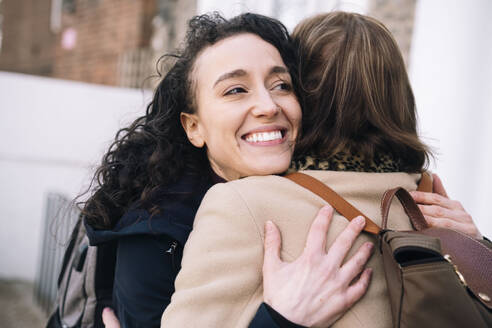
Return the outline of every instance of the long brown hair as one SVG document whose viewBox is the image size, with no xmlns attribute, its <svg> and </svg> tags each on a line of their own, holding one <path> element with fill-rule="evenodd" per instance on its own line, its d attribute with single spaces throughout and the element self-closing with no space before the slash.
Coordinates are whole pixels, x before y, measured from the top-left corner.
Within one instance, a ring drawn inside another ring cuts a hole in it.
<svg viewBox="0 0 492 328">
<path fill-rule="evenodd" d="M 304 95 L 303 131 L 296 150 L 296 156 L 300 157 L 308 154 L 323 158 L 327 158 L 340 152 L 356 153 L 362 155 L 367 166 L 378 153 L 390 154 L 399 161 L 401 170 L 408 172 L 420 172 L 428 161 L 430 150 L 417 136 L 415 101 L 401 53 L 391 34 L 383 24 L 373 18 L 353 13 L 339 12 L 332 12 L 306 19 L 294 29 L 293 38 L 299 49 L 300 85 Z"/>
</svg>

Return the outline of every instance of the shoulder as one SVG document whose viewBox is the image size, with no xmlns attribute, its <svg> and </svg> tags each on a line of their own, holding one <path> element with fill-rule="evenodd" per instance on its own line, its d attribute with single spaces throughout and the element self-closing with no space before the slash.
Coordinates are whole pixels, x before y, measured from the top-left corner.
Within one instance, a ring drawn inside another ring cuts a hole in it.
<svg viewBox="0 0 492 328">
<path fill-rule="evenodd" d="M 206 194 L 197 212 L 191 235 L 194 236 L 195 241 L 198 235 L 205 237 L 204 231 L 211 233 L 226 235 L 234 231 L 241 232 L 241 237 L 252 239 L 262 243 L 264 225 L 265 221 L 273 218 L 270 211 L 265 211 L 266 208 L 271 208 L 272 200 L 288 193 L 291 188 L 297 189 L 297 186 L 290 181 L 280 176 L 256 176 L 214 185 Z"/>
<path fill-rule="evenodd" d="M 184 250 L 190 249 L 189 242 L 194 245 L 196 249 L 210 248 L 211 243 L 215 244 L 214 248 L 223 245 L 222 249 L 230 248 L 229 242 L 233 242 L 235 247 L 244 243 L 245 247 L 252 247 L 252 243 L 256 243 L 261 247 L 263 238 L 264 222 L 268 217 L 264 216 L 262 211 L 257 210 L 263 207 L 271 196 L 269 192 L 265 190 L 264 186 L 272 186 L 271 182 L 278 183 L 281 177 L 269 176 L 267 177 L 253 177 L 214 185 L 206 194 L 197 212 L 190 238 Z M 226 236 L 234 236 L 230 241 L 226 240 Z M 204 247 L 196 247 L 196 245 L 201 245 Z"/>
<path fill-rule="evenodd" d="M 254 209 L 257 205 L 268 200 L 273 196 L 277 195 L 281 192 L 284 194 L 289 192 L 292 187 L 298 187 L 285 177 L 269 175 L 271 176 L 254 176 L 224 183 L 217 184 L 210 188 L 203 199 L 197 214 L 197 218 L 202 215 L 205 211 L 212 211 L 218 214 L 223 213 L 235 213 L 244 217 L 250 217 L 256 220 L 256 216 Z"/>
<path fill-rule="evenodd" d="M 280 190 L 286 192 L 291 188 L 297 186 L 284 177 L 275 175 L 269 175 L 267 176 L 252 176 L 224 183 L 217 184 L 211 188 L 206 194 L 202 202 L 224 198 L 233 201 L 240 201 L 246 203 L 253 201 L 257 201 L 258 198 L 262 198 L 262 195 L 277 192 Z"/>
<path fill-rule="evenodd" d="M 194 223 L 193 230 L 199 229 L 203 225 L 215 225 L 219 227 L 230 228 L 248 225 L 254 222 L 254 216 L 250 209 L 250 202 L 244 195 L 240 187 L 233 182 L 220 183 L 213 186 L 205 195 L 197 212 Z"/>
<path fill-rule="evenodd" d="M 195 215 L 198 208 L 206 192 L 211 185 L 211 183 L 205 179 L 195 179 L 192 177 L 184 177 L 173 184 L 160 188 L 155 194 L 153 202 L 158 209 L 155 213 L 151 213 L 139 203 L 135 201 L 118 221 L 114 228 L 106 230 L 98 230 L 86 225 L 88 235 L 92 246 L 101 243 L 130 236 L 141 235 L 161 236 L 166 235 L 176 239 L 182 246 L 185 243 L 192 228 Z"/>
</svg>

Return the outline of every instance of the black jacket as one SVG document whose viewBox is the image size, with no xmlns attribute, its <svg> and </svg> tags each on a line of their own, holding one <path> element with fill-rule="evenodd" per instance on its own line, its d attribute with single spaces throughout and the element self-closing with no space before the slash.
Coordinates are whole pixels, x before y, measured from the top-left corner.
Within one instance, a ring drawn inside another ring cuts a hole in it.
<svg viewBox="0 0 492 328">
<path fill-rule="evenodd" d="M 206 192 L 217 180 L 213 177 L 202 179 L 195 179 L 191 177 L 183 177 L 179 182 L 161 190 L 158 195 L 160 211 L 157 215 L 151 216 L 147 211 L 134 206 L 121 218 L 112 230 L 95 230 L 86 223 L 87 232 L 91 245 L 98 245 L 117 240 L 118 244 L 114 279 L 113 298 L 113 307 L 123 327 L 160 327 L 160 321 L 162 314 L 169 303 L 174 290 L 174 282 L 180 267 L 182 257 L 183 247 L 192 229 L 194 217 L 202 199 Z M 288 322 L 267 306 L 261 305 L 250 327 L 280 327 L 276 322 L 281 323 L 282 327 L 288 327 Z"/>
</svg>

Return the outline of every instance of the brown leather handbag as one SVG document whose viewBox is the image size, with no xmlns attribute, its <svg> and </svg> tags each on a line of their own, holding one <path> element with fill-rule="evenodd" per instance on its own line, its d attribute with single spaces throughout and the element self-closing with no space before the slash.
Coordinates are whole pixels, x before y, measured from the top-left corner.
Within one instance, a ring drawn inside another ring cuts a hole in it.
<svg viewBox="0 0 492 328">
<path fill-rule="evenodd" d="M 492 250 L 483 243 L 466 235 L 453 230 L 429 227 L 410 194 L 404 188 L 397 188 L 386 191 L 381 200 L 382 228 L 372 221 L 325 184 L 310 176 L 299 172 L 285 176 L 289 179 L 313 192 L 325 200 L 350 221 L 360 214 L 366 218 L 365 231 L 378 236 L 380 252 L 382 256 L 393 318 L 393 327 L 485 327 L 492 327 Z M 415 231 L 393 231 L 387 229 L 388 216 L 394 195 L 400 201 Z M 432 182 L 428 174 L 424 173 L 418 191 L 432 191 Z"/>
</svg>

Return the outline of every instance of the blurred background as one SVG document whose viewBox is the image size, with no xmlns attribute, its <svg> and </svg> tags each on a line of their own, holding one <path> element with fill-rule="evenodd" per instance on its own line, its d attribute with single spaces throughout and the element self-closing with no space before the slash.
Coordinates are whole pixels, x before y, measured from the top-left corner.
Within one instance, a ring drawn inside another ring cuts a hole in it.
<svg viewBox="0 0 492 328">
<path fill-rule="evenodd" d="M 440 174 L 451 198 L 458 199 L 473 216 L 483 235 L 492 236 L 492 224 L 488 203 L 492 198 L 490 165 L 492 158 L 492 0 L 358 0 L 346 1 L 324 0 L 92 0 L 0 0 L 0 319 L 0 327 L 42 327 L 54 295 L 54 282 L 71 223 L 66 217 L 76 217 L 67 206 L 73 198 L 87 188 L 94 169 L 118 129 L 143 113 L 156 83 L 156 61 L 163 54 L 173 50 L 184 36 L 187 20 L 193 15 L 217 10 L 229 17 L 249 10 L 278 18 L 291 30 L 303 18 L 317 13 L 335 10 L 353 11 L 377 17 L 392 31 L 404 54 L 417 102 L 420 132 L 425 141 L 434 147 L 438 154 L 430 169 Z"/>
</svg>

